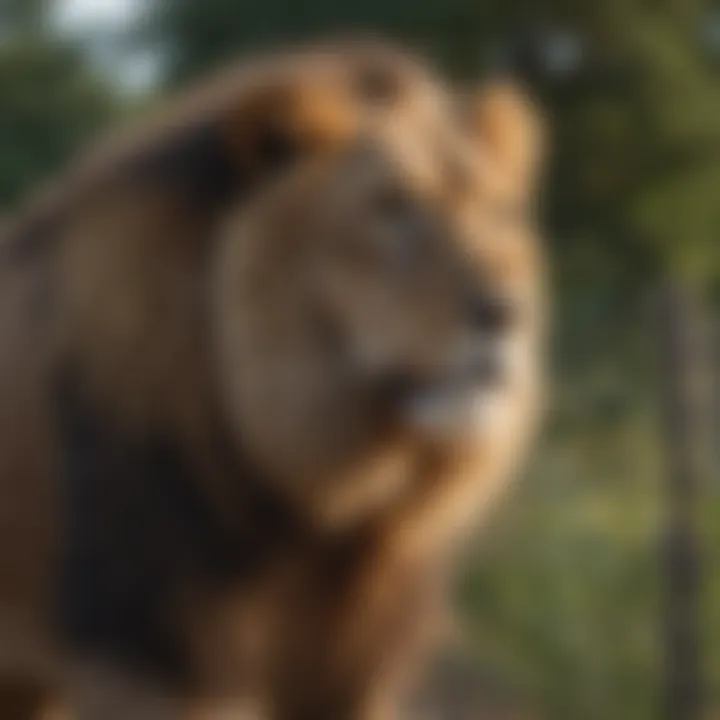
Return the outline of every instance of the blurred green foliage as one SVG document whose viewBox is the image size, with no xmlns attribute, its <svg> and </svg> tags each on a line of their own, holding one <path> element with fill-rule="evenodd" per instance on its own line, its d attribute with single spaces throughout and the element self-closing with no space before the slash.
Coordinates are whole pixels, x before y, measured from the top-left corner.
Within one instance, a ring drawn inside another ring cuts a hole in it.
<svg viewBox="0 0 720 720">
<path fill-rule="evenodd" d="M 47 22 L 47 2 L 5 0 L 0 6 L 0 28 L 5 36 L 0 42 L 0 211 L 9 206 L 63 164 L 69 157 L 90 140 L 97 131 L 114 117 L 117 109 L 112 90 L 96 76 L 88 65 L 81 49 L 54 36 Z"/>
<path fill-rule="evenodd" d="M 150 0 L 143 40 L 155 44 L 169 55 L 168 83 L 173 85 L 187 81 L 241 52 L 279 46 L 288 42 L 337 34 L 376 33 L 403 38 L 420 47 L 429 48 L 438 59 L 460 70 L 480 67 L 480 47 L 477 30 L 485 26 L 489 10 L 487 3 L 458 0 L 424 0 L 418 3 L 407 0 L 366 0 L 362 3 L 345 0 L 307 0 L 300 6 L 291 0 L 246 0 L 241 3 L 225 0 L 198 3 L 193 0 Z"/>
<path fill-rule="evenodd" d="M 40 39 L 0 47 L 0 95 L 3 101 L 0 122 L 0 202 L 6 206 L 28 191 L 81 147 L 113 116 L 113 101 L 108 91 L 84 66 L 77 50 L 48 44 Z"/>
<path fill-rule="evenodd" d="M 456 77 L 475 78 L 488 68 L 514 66 L 524 73 L 549 110 L 553 132 L 553 159 L 545 205 L 555 290 L 555 392 L 547 432 L 525 481 L 485 532 L 459 594 L 474 659 L 510 696 L 522 698 L 536 717 L 552 720 L 653 720 L 661 715 L 661 581 L 657 547 L 663 518 L 663 441 L 658 421 L 658 350 L 649 322 L 647 300 L 659 278 L 671 273 L 702 289 L 720 283 L 720 10 L 705 0 L 605 0 L 595 3 L 566 0 L 305 0 L 148 0 L 129 44 L 155 50 L 165 63 L 165 88 L 175 88 L 241 52 L 335 32 L 368 30 L 403 39 L 427 52 Z M 100 83 L 78 49 L 58 42 L 47 23 L 42 2 L 4 0 L 0 5 L 0 28 L 15 28 L 0 45 L 0 206 L 6 204 L 62 162 L 117 110 L 113 89 Z M 702 624 L 711 699 L 720 708 L 720 614 L 720 579 L 707 573 Z M 720 497 L 711 484 L 704 488 L 699 527 L 710 567 L 720 559 Z"/>
</svg>

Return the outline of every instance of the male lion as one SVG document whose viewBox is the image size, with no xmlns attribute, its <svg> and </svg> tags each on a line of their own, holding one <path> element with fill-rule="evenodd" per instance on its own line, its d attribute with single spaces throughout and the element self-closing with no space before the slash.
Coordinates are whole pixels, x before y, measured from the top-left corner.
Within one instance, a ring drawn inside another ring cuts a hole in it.
<svg viewBox="0 0 720 720">
<path fill-rule="evenodd" d="M 248 707 L 273 720 L 367 720 L 394 716 L 403 696 L 406 672 L 430 638 L 451 552 L 460 536 L 504 484 L 532 433 L 538 402 L 542 305 L 540 255 L 533 233 L 532 208 L 539 147 L 535 117 L 520 93 L 506 87 L 488 87 L 477 99 L 460 99 L 417 61 L 383 45 L 331 45 L 258 61 L 203 89 L 152 126 L 92 156 L 75 174 L 10 224 L 0 250 L 0 717 L 25 720 L 35 712 L 31 682 L 61 687 L 73 717 L 91 720 L 181 718 L 191 711 L 240 713 Z"/>
</svg>

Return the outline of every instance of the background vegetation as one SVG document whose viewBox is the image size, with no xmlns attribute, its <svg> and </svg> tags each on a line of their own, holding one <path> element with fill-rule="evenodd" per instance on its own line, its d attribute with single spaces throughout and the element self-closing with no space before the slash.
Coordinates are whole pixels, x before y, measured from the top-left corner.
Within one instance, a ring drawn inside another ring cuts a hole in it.
<svg viewBox="0 0 720 720">
<path fill-rule="evenodd" d="M 545 204 L 556 299 L 555 401 L 546 435 L 523 484 L 486 529 L 457 598 L 463 610 L 463 660 L 452 676 L 470 678 L 454 687 L 455 702 L 467 710 L 477 693 L 490 716 L 585 720 L 689 720 L 720 715 L 720 453 L 720 327 L 716 308 L 720 289 L 720 7 L 702 0 L 605 0 L 596 3 L 561 0 L 368 0 L 146 0 L 127 27 L 67 33 L 56 23 L 56 3 L 42 0 L 0 0 L 0 213 L 10 209 L 28 189 L 66 163 L 76 150 L 117 117 L 247 50 L 340 31 L 367 29 L 404 40 L 429 53 L 436 63 L 458 78 L 473 79 L 492 71 L 510 69 L 526 77 L 549 110 L 554 131 L 554 161 Z"/>
</svg>

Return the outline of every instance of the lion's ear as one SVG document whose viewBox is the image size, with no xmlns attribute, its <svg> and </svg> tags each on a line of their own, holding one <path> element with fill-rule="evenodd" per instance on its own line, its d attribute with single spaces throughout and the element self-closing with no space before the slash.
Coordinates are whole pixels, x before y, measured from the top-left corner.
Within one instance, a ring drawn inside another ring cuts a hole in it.
<svg viewBox="0 0 720 720">
<path fill-rule="evenodd" d="M 355 134 L 358 110 L 346 95 L 336 88 L 306 82 L 262 84 L 250 90 L 234 107 L 225 129 L 230 147 L 246 178 L 251 184 L 282 171 L 303 158 L 338 148 Z"/>
<path fill-rule="evenodd" d="M 471 120 L 474 132 L 486 154 L 491 158 L 494 168 L 507 177 L 517 192 L 524 195 L 531 195 L 542 171 L 547 152 L 547 135 L 546 126 L 539 110 L 525 91 L 513 82 L 491 82 L 474 94 L 471 104 Z"/>
</svg>

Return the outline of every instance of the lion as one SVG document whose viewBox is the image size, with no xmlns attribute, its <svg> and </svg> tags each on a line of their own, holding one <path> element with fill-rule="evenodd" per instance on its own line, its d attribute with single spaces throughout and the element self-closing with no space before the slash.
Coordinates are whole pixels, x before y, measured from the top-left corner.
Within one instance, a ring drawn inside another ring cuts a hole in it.
<svg viewBox="0 0 720 720">
<path fill-rule="evenodd" d="M 534 435 L 541 406 L 544 303 L 543 261 L 533 212 L 544 144 L 536 112 L 521 90 L 502 82 L 473 93 L 454 91 L 416 57 L 384 43 L 331 43 L 246 62 L 216 82 L 208 82 L 160 118 L 93 153 L 6 227 L 0 250 L 0 716 L 27 720 L 42 709 L 26 683 L 54 689 L 72 719 L 89 720 L 251 716 L 279 720 L 374 720 L 397 717 L 417 669 L 434 644 L 452 565 L 461 541 L 505 487 Z"/>
</svg>

